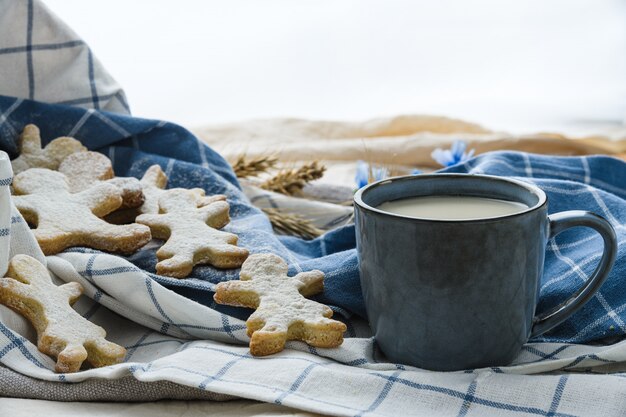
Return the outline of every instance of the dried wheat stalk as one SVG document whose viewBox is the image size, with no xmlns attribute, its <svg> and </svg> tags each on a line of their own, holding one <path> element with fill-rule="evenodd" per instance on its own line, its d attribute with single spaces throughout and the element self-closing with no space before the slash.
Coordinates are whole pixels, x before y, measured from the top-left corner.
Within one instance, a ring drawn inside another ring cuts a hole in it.
<svg viewBox="0 0 626 417">
<path fill-rule="evenodd" d="M 262 210 L 268 217 L 274 229 L 281 234 L 294 235 L 307 239 L 313 239 L 324 233 L 323 231 L 312 224 L 312 222 L 298 215 L 282 212 L 280 210 L 272 208 L 263 208 Z"/>
<path fill-rule="evenodd" d="M 258 176 L 259 174 L 264 173 L 275 166 L 277 162 L 277 158 L 271 157 L 259 157 L 247 160 L 242 154 L 232 166 L 235 173 L 238 178 L 245 178 Z"/>
<path fill-rule="evenodd" d="M 260 184 L 260 188 L 288 195 L 298 195 L 306 184 L 311 181 L 321 178 L 326 170 L 325 166 L 321 165 L 316 161 L 313 161 L 312 163 L 304 165 L 297 169 L 293 169 L 283 170 L 277 173 L 275 176 Z"/>
</svg>

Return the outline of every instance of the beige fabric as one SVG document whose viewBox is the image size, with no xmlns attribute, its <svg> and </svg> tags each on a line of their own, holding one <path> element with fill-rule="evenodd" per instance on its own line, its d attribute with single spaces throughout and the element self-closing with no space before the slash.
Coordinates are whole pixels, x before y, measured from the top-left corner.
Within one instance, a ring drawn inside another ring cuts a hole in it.
<svg viewBox="0 0 626 417">
<path fill-rule="evenodd" d="M 139 402 L 155 401 L 167 399 L 174 400 L 200 400 L 223 401 L 235 399 L 236 397 L 182 385 L 167 381 L 142 382 L 130 375 L 115 379 L 93 378 L 79 383 L 65 384 L 54 381 L 46 381 L 33 378 L 14 371 L 0 364 L 0 397 L 8 398 L 24 398 L 68 402 L 74 401 Z M 0 416 L 9 415 L 2 412 L 2 405 L 0 405 Z M 4 401 L 0 398 L 0 403 Z"/>
<path fill-rule="evenodd" d="M 223 417 L 249 417 L 253 416 L 274 417 L 284 416 L 297 417 L 313 417 L 318 415 L 277 405 L 244 400 L 222 402 L 204 401 L 160 401 L 156 403 L 113 403 L 83 402 L 79 403 L 73 402 L 68 403 L 36 400 L 0 398 L 0 416 L 23 417 L 42 416 L 51 417 L 116 416 L 133 417 L 198 417 L 202 416 Z"/>
<path fill-rule="evenodd" d="M 478 153 L 505 149 L 539 153 L 567 155 L 596 154 L 626 154 L 626 127 L 610 131 L 603 135 L 571 139 L 560 134 L 543 133 L 521 136 L 491 131 L 478 125 L 444 117 L 411 115 L 390 118 L 384 118 L 358 122 L 311 121 L 298 119 L 285 119 L 263 120 L 198 128 L 193 133 L 231 161 L 243 153 L 251 157 L 275 154 L 283 162 L 321 160 L 330 165 L 348 161 L 362 160 L 381 164 L 437 168 L 436 163 L 429 157 L 432 150 L 438 147 L 449 147 L 454 140 L 463 139 Z"/>
</svg>

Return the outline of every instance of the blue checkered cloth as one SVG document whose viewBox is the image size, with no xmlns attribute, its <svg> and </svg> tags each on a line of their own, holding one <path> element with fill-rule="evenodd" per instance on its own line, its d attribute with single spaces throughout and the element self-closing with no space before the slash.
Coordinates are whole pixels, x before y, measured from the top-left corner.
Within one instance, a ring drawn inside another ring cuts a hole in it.
<svg viewBox="0 0 626 417">
<path fill-rule="evenodd" d="M 22 97 L 36 100 L 124 113 L 130 112 L 125 95 L 119 84 L 112 78 L 94 55 L 86 42 L 49 11 L 44 3 L 34 0 L 0 0 L 0 94 Z"/>
<path fill-rule="evenodd" d="M 613 399 L 626 395 L 626 341 L 604 347 L 552 342 L 557 341 L 587 341 L 623 335 L 623 298 L 619 283 L 624 271 L 624 251 L 620 250 L 616 267 L 599 294 L 577 315 L 542 339 L 553 343 L 528 343 L 510 366 L 451 373 L 427 372 L 400 364 L 389 363 L 376 346 L 366 322 L 358 280 L 353 226 L 342 227 L 313 241 L 275 236 L 266 217 L 247 201 L 226 161 L 182 128 L 168 123 L 134 118 L 104 112 L 0 96 L 0 147 L 15 157 L 17 133 L 28 123 L 40 125 L 44 141 L 71 133 L 89 147 L 110 156 L 118 175 L 141 176 L 148 166 L 159 163 L 170 178 L 170 186 L 201 187 L 209 193 L 225 193 L 231 205 L 232 222 L 226 228 L 240 236 L 240 244 L 254 252 L 273 251 L 288 260 L 291 273 L 316 268 L 326 271 L 325 292 L 319 299 L 330 304 L 349 329 L 342 347 L 334 349 L 313 348 L 301 342 L 289 342 L 285 351 L 261 360 L 250 356 L 244 321 L 245 310 L 216 306 L 211 300 L 215 282 L 237 278 L 237 271 L 219 271 L 207 266 L 195 268 L 191 277 L 182 281 L 154 274 L 154 252 L 160 243 L 154 241 L 128 259 L 85 248 L 74 248 L 46 259 L 48 268 L 59 280 L 80 282 L 86 294 L 73 306 L 80 314 L 106 329 L 109 339 L 126 347 L 127 354 L 122 364 L 70 374 L 55 374 L 53 360 L 39 351 L 26 330 L 19 332 L 9 311 L 0 311 L 0 363 L 23 375 L 47 381 L 80 383 L 89 379 L 118 379 L 129 375 L 141 382 L 168 381 L 187 387 L 190 398 L 198 390 L 233 395 L 327 414 L 359 416 L 438 415 L 516 416 L 624 415 L 624 404 Z M 512 175 L 537 184 L 549 193 L 551 212 L 573 208 L 597 211 L 614 224 L 621 243 L 624 239 L 624 191 L 620 186 L 626 176 L 625 163 L 608 157 L 556 158 L 509 152 L 497 152 L 483 155 L 445 171 Z M 600 240 L 587 230 L 572 230 L 549 243 L 540 309 L 547 309 L 567 298 L 589 273 L 602 250 Z M 15 212 L 10 225 L 10 239 L 26 234 L 23 219 Z M 590 375 L 573 374 L 569 371 L 594 373 Z"/>
<path fill-rule="evenodd" d="M 112 160 L 117 175 L 140 177 L 150 165 L 159 164 L 169 177 L 169 187 L 201 187 L 209 194 L 227 194 L 233 222 L 225 229 L 238 234 L 240 245 L 254 253 L 273 252 L 288 260 L 292 274 L 305 270 L 320 269 L 326 274 L 324 294 L 317 298 L 348 318 L 354 315 L 366 317 L 359 283 L 353 226 L 343 227 L 312 241 L 275 235 L 267 218 L 245 198 L 229 165 L 221 156 L 199 141 L 188 131 L 174 124 L 79 108 L 47 104 L 7 97 L 0 97 L 0 113 L 4 121 L 0 126 L 0 148 L 13 156 L 17 155 L 17 135 L 26 123 L 34 123 L 40 126 L 44 141 L 63 135 L 73 135 L 91 149 L 104 153 Z M 542 337 L 541 341 L 582 343 L 626 334 L 626 291 L 621 283 L 626 271 L 626 257 L 623 243 L 626 239 L 626 164 L 618 159 L 600 156 L 570 158 L 533 155 L 515 152 L 496 152 L 477 157 L 465 163 L 442 170 L 442 172 L 462 172 L 509 176 L 534 183 L 548 193 L 550 213 L 578 208 L 595 212 L 608 219 L 616 230 L 620 247 L 616 263 L 607 281 L 591 301 L 568 321 Z M 544 277 L 542 281 L 539 312 L 546 311 L 563 302 L 589 277 L 602 253 L 602 239 L 589 229 L 575 229 L 564 233 L 548 243 Z M 191 279 L 181 280 L 154 275 L 158 245 L 151 245 L 126 258 L 132 263 L 150 274 L 155 281 L 185 297 L 237 318 L 245 318 L 247 311 L 214 305 L 212 295 L 215 283 L 238 278 L 238 270 L 222 271 L 209 266 L 195 267 Z"/>
<path fill-rule="evenodd" d="M 143 382 L 141 393 L 161 386 L 158 398 L 205 398 L 206 391 L 284 405 L 330 415 L 355 416 L 441 415 L 462 416 L 626 416 L 626 342 L 608 345 L 537 342 L 526 344 L 517 359 L 509 366 L 452 373 L 428 372 L 386 361 L 374 342 L 363 316 L 363 307 L 357 280 L 353 227 L 341 228 L 312 242 L 274 236 L 265 217 L 249 205 L 224 161 L 181 128 L 167 123 L 122 117 L 97 110 L 129 113 L 122 90 L 95 58 L 85 43 L 37 0 L 0 0 L 0 94 L 76 106 L 84 109 L 45 105 L 9 97 L 0 97 L 0 147 L 15 156 L 15 138 L 25 123 L 39 123 L 45 142 L 59 135 L 72 135 L 113 158 L 118 175 L 140 175 L 150 163 L 159 163 L 171 178 L 170 185 L 200 186 L 210 192 L 226 192 L 233 207 L 233 221 L 227 228 L 243 236 L 256 251 L 270 250 L 287 256 L 292 272 L 321 266 L 327 271 L 325 301 L 333 305 L 338 317 L 349 325 L 344 345 L 336 349 L 314 349 L 300 342 L 289 342 L 285 351 L 263 359 L 252 358 L 248 352 L 243 309 L 219 309 L 210 301 L 214 282 L 237 277 L 235 271 L 218 273 L 210 268 L 196 268 L 193 277 L 182 282 L 153 274 L 154 250 L 160 243 L 152 242 L 130 260 L 79 247 L 44 259 L 22 217 L 14 210 L 7 216 L 8 186 L 0 182 L 0 228 L 11 232 L 0 233 L 0 248 L 4 254 L 27 253 L 46 263 L 56 282 L 78 281 L 86 292 L 73 307 L 83 316 L 106 329 L 108 338 L 128 349 L 123 364 L 67 374 L 54 373 L 54 360 L 38 351 L 32 330 L 18 315 L 0 305 L 0 394 L 51 399 L 82 400 L 116 399 L 119 392 L 129 393 L 136 400 L 144 397 L 128 380 Z M 622 241 L 624 164 L 609 158 L 546 158 L 516 153 L 491 153 L 448 170 L 518 176 L 543 186 L 551 197 L 551 210 L 590 208 L 612 220 Z M 591 270 L 600 251 L 598 238 L 588 232 L 572 231 L 549 243 L 540 310 L 546 310 L 568 295 Z M 617 265 L 598 299 L 543 340 L 593 340 L 622 334 L 623 306 L 618 277 L 623 276 L 623 253 L 620 249 Z M 0 158 L 0 180 L 11 173 L 7 161 Z M 152 384 L 156 381 L 168 381 L 175 384 Z"/>
</svg>

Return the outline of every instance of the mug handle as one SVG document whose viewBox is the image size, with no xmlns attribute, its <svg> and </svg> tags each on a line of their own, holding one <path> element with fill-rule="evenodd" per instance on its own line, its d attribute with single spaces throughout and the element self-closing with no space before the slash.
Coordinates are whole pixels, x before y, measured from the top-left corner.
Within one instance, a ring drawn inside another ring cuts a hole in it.
<svg viewBox="0 0 626 417">
<path fill-rule="evenodd" d="M 548 215 L 550 235 L 551 239 L 566 229 L 578 226 L 590 227 L 596 231 L 602 236 L 604 243 L 603 254 L 594 272 L 581 288 L 565 301 L 550 311 L 534 318 L 530 338 L 539 336 L 563 322 L 590 300 L 606 279 L 615 261 L 617 252 L 617 241 L 615 231 L 609 222 L 603 218 L 591 212 L 575 210 Z"/>
</svg>

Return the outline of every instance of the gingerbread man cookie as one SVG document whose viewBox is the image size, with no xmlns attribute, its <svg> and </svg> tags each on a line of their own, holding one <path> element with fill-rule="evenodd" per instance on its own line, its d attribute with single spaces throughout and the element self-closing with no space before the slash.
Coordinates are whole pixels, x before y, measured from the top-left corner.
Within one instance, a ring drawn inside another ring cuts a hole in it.
<svg viewBox="0 0 626 417">
<path fill-rule="evenodd" d="M 126 349 L 105 339 L 106 333 L 104 329 L 88 321 L 70 307 L 82 294 L 83 289 L 80 284 L 73 282 L 58 286 L 53 284 L 46 268 L 35 259 L 26 255 L 16 255 L 9 264 L 8 277 L 0 278 L 0 302 L 26 317 L 33 325 L 37 333 L 37 345 L 41 352 L 56 358 L 55 372 L 69 373 L 78 371 L 85 360 L 95 367 L 111 365 L 121 362 L 126 354 Z"/>
<path fill-rule="evenodd" d="M 283 259 L 273 254 L 266 253 L 252 255 L 243 263 L 240 274 L 240 281 L 230 281 L 217 284 L 214 299 L 217 303 L 256 309 L 246 322 L 247 334 L 251 337 L 250 346 L 251 353 L 256 356 L 268 355 L 282 351 L 287 340 L 301 340 L 312 346 L 329 348 L 339 346 L 343 341 L 343 334 L 346 330 L 346 324 L 332 319 L 332 310 L 327 306 L 305 298 L 323 291 L 324 274 L 317 270 L 300 273 L 293 277 L 287 277 L 288 265 Z"/>
<path fill-rule="evenodd" d="M 140 181 L 143 193 L 143 204 L 136 209 L 121 209 L 105 217 L 107 221 L 114 224 L 125 224 L 134 222 L 137 216 L 141 214 L 155 214 L 159 213 L 159 198 L 170 191 L 165 189 L 168 180 L 167 177 L 159 165 L 152 165 L 146 171 Z M 214 200 L 210 197 L 204 197 L 205 191 L 199 188 L 189 190 L 204 198 L 200 202 L 199 206 L 207 205 Z"/>
<path fill-rule="evenodd" d="M 88 151 L 86 152 L 75 153 L 65 158 L 58 167 L 58 171 L 66 175 L 69 186 L 70 192 L 75 193 L 83 191 L 98 182 L 105 181 L 118 187 L 122 192 L 122 196 L 123 202 L 121 208 L 133 208 L 141 206 L 144 202 L 144 198 L 140 182 L 136 178 L 126 177 L 114 177 L 114 174 L 111 162 L 105 155 L 97 152 Z"/>
<path fill-rule="evenodd" d="M 56 170 L 61 162 L 69 155 L 78 152 L 82 152 L 87 150 L 80 142 L 73 138 L 69 137 L 60 137 L 53 140 L 42 150 L 40 132 L 38 127 L 32 124 L 25 126 L 20 138 L 20 155 L 11 162 L 14 174 L 36 167 L 45 168 Z"/>
<path fill-rule="evenodd" d="M 46 255 L 54 254 L 73 246 L 84 246 L 112 252 L 132 253 L 151 240 L 150 230 L 146 226 L 134 224 L 120 226 L 110 224 L 99 218 L 121 207 L 122 202 L 121 191 L 114 185 L 103 182 L 96 183 L 82 192 L 71 194 L 65 176 L 60 172 L 37 168 L 33 168 L 19 174 L 14 178 L 13 185 L 17 195 L 13 199 L 16 206 L 29 224 L 35 226 L 34 234 L 41 248 Z"/>
<path fill-rule="evenodd" d="M 152 165 L 145 173 L 140 182 L 143 188 L 145 197 L 144 203 L 140 208 L 140 214 L 156 214 L 160 212 L 159 205 L 159 200 L 162 196 L 167 194 L 174 190 L 180 190 L 183 188 L 176 188 L 167 190 L 165 189 L 168 179 L 159 165 Z M 188 189 L 198 196 L 198 208 L 207 205 L 215 201 L 224 200 L 224 196 L 205 196 L 205 191 L 200 188 Z"/>
<path fill-rule="evenodd" d="M 152 165 L 145 172 L 140 182 L 144 191 L 144 203 L 139 209 L 139 214 L 155 214 L 159 213 L 159 197 L 164 194 L 168 179 L 167 177 L 159 165 Z"/>
<path fill-rule="evenodd" d="M 136 218 L 137 223 L 149 226 L 155 238 L 167 240 L 165 244 L 157 251 L 158 262 L 156 268 L 158 274 L 179 278 L 187 277 L 191 272 L 194 265 L 201 264 L 209 264 L 219 268 L 238 268 L 248 256 L 248 250 L 235 246 L 239 238 L 234 234 L 216 230 L 229 223 L 229 204 L 225 201 L 225 196 L 214 196 L 210 197 L 213 201 L 207 205 L 199 207 L 204 197 L 194 190 L 176 189 L 170 189 L 159 198 L 159 206 L 162 214 L 143 214 Z"/>
</svg>

